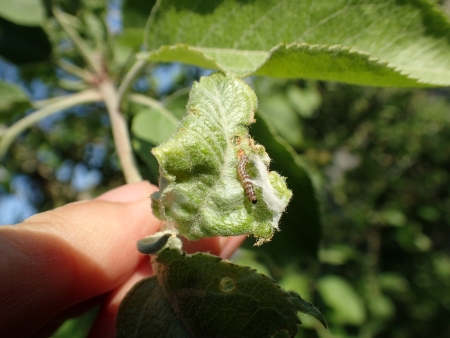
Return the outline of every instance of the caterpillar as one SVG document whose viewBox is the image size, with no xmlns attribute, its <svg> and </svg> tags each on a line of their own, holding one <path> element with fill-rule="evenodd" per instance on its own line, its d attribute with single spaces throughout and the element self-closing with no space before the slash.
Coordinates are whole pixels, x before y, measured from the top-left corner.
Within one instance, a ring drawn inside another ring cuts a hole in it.
<svg viewBox="0 0 450 338">
<path fill-rule="evenodd" d="M 241 148 L 238 152 L 238 156 L 239 160 L 238 165 L 238 174 L 242 182 L 245 191 L 247 196 L 252 203 L 255 204 L 257 203 L 257 199 L 254 188 L 250 180 L 250 177 L 246 171 L 246 166 L 249 160 L 242 149 Z"/>
</svg>

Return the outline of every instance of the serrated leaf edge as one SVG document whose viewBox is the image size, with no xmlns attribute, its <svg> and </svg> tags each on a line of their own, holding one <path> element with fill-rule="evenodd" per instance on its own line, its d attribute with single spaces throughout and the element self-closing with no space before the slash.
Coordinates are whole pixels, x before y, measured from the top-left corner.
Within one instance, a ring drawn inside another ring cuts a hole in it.
<svg viewBox="0 0 450 338">
<path fill-rule="evenodd" d="M 318 308 L 311 303 L 304 300 L 297 292 L 285 290 L 276 280 L 269 276 L 264 274 L 249 266 L 241 266 L 230 261 L 208 253 L 199 252 L 192 254 L 188 254 L 185 252 L 175 251 L 174 249 L 166 248 L 160 252 L 160 254 L 167 250 L 171 250 L 173 251 L 172 255 L 178 254 L 180 256 L 186 258 L 191 258 L 199 256 L 206 256 L 214 259 L 213 263 L 220 264 L 231 264 L 240 268 L 249 273 L 255 273 L 278 289 L 281 294 L 287 301 L 290 305 L 290 308 L 293 312 L 295 316 L 295 322 L 298 324 L 302 324 L 298 314 L 299 312 L 310 316 L 317 320 L 327 329 L 328 327 L 326 322 Z M 309 305 L 316 310 L 320 316 L 314 316 L 306 312 L 303 312 L 295 303 L 292 299 L 293 295 Z M 168 300 L 171 298 L 164 286 L 164 282 L 161 277 L 160 269 L 163 264 L 158 260 L 159 256 L 155 259 L 158 265 L 157 269 L 158 271 L 157 276 L 158 282 L 165 295 Z M 169 302 L 176 313 L 177 311 L 170 301 Z M 283 329 L 277 332 L 286 331 L 288 329 Z M 166 263 L 170 265 L 170 262 Z"/>
<path fill-rule="evenodd" d="M 215 59 L 207 56 L 207 50 L 227 50 L 227 49 L 199 47 L 191 46 L 187 44 L 165 45 L 154 51 L 140 53 L 137 57 L 140 59 L 146 59 L 150 61 L 169 61 L 165 59 L 158 58 L 158 55 L 162 53 L 166 50 L 174 50 L 181 48 L 194 53 L 201 57 L 208 67 L 219 70 L 227 74 L 233 74 L 239 77 L 246 77 L 254 75 L 264 75 L 259 72 L 271 59 L 275 53 L 283 49 L 289 50 L 290 49 L 306 47 L 308 51 L 335 52 L 333 53 L 341 52 L 350 55 L 357 55 L 362 57 L 368 62 L 372 62 L 377 66 L 386 68 L 404 78 L 411 81 L 410 87 L 414 86 L 418 87 L 447 86 L 448 84 L 439 82 L 435 83 L 427 82 L 412 76 L 399 66 L 395 66 L 388 62 L 380 58 L 373 57 L 369 54 L 344 45 L 327 45 L 303 43 L 294 42 L 289 44 L 285 43 L 281 43 L 273 47 L 270 51 L 244 50 L 236 50 L 237 52 L 256 53 L 267 54 L 266 58 L 253 69 L 245 72 L 235 72 L 231 71 L 230 67 L 226 67 Z M 199 62 L 193 64 L 202 66 L 203 65 Z M 176 60 L 180 62 L 185 62 L 182 60 Z"/>
</svg>

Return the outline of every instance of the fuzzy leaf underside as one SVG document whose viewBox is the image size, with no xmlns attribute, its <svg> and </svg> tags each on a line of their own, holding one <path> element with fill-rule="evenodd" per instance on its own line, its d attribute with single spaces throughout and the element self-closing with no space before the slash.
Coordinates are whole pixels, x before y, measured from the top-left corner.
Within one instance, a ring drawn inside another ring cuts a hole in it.
<svg viewBox="0 0 450 338">
<path fill-rule="evenodd" d="M 247 2 L 232 0 L 217 2 L 202 0 L 183 2 L 172 0 L 162 0 L 157 3 L 147 24 L 145 40 L 148 52 L 140 56 L 153 61 L 172 62 L 182 62 L 245 76 L 252 74 L 291 78 L 313 78 L 365 85 L 406 87 L 445 86 L 450 85 L 450 24 L 444 14 L 426 0 L 395 1 L 391 0 L 328 0 L 318 1 L 275 0 Z"/>
<path fill-rule="evenodd" d="M 265 245 L 260 248 L 273 258 L 276 263 L 282 266 L 304 255 L 316 257 L 322 234 L 322 224 L 319 201 L 308 169 L 295 152 L 277 133 L 266 117 L 262 114 L 256 114 L 256 122 L 251 128 L 251 132 L 256 141 L 263 143 L 266 149 L 271 155 L 273 162 L 271 166 L 273 169 L 286 175 L 289 188 L 292 189 L 293 194 L 285 213 L 281 219 L 280 224 L 281 231 L 276 234 L 269 245 Z"/>
<path fill-rule="evenodd" d="M 272 239 L 270 245 L 260 247 L 275 259 L 279 265 L 283 265 L 293 258 L 297 258 L 303 255 L 316 256 L 320 240 L 322 228 L 318 200 L 308 172 L 295 154 L 294 150 L 278 135 L 268 119 L 259 113 L 256 117 L 256 123 L 251 126 L 251 135 L 259 143 L 263 145 L 272 158 L 271 167 L 275 171 L 283 173 L 288 178 L 287 182 L 293 194 L 285 213 L 282 217 L 279 224 L 280 231 Z M 178 118 L 176 125 L 172 123 L 173 115 L 169 117 L 166 112 L 160 110 L 143 111 L 137 114 L 133 120 L 132 131 L 135 138 L 134 148 L 142 158 L 151 157 L 151 166 L 156 168 L 156 178 L 158 169 L 157 161 L 149 151 L 153 147 L 164 142 L 175 132 L 179 123 Z M 184 93 L 181 97 L 176 94 L 175 99 L 169 97 L 169 102 L 166 108 L 181 119 L 185 113 L 185 109 L 188 98 L 188 93 Z M 249 238 L 248 245 L 254 245 L 254 240 Z M 280 110 L 272 110 L 278 114 Z M 158 117 L 153 115 L 159 112 Z M 294 227 L 288 224 L 297 224 Z M 297 215 L 301 215 L 300 219 Z"/>
<path fill-rule="evenodd" d="M 217 73 L 203 78 L 193 85 L 187 106 L 188 115 L 183 119 L 177 132 L 166 142 L 152 150 L 160 166 L 160 190 L 152 195 L 152 206 L 154 214 L 159 218 L 168 222 L 169 226 L 176 226 L 182 235 L 190 239 L 215 236 L 232 236 L 242 234 L 251 234 L 262 239 L 270 239 L 277 227 L 279 219 L 291 196 L 291 192 L 287 189 L 284 178 L 274 172 L 268 172 L 264 165 L 270 162 L 263 146 L 253 144 L 248 134 L 247 125 L 253 122 L 257 103 L 255 94 L 243 80 Z M 255 189 L 258 203 L 254 205 L 246 195 L 237 171 L 239 150 L 243 150 L 250 160 L 246 167 L 250 178 L 255 179 Z M 274 207 L 273 198 L 282 204 Z"/>
<path fill-rule="evenodd" d="M 308 314 L 316 318 L 326 327 L 326 323 L 318 310 L 311 304 L 305 301 L 295 292 L 283 290 L 274 280 L 249 268 L 236 265 L 209 254 L 200 253 L 192 255 L 181 254 L 176 250 L 166 249 L 160 253 L 157 259 L 158 265 L 158 276 L 143 280 L 133 287 L 120 306 L 117 323 L 118 331 L 118 338 L 151 337 L 210 337 L 271 337 L 278 332 L 285 331 L 293 338 L 297 332 L 297 325 L 301 323 L 297 316 L 297 312 Z"/>
</svg>

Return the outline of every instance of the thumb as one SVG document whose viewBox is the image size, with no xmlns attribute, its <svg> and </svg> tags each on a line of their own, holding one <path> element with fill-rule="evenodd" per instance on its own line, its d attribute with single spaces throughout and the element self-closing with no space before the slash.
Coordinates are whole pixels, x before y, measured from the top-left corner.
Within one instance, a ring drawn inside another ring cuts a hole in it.
<svg viewBox="0 0 450 338">
<path fill-rule="evenodd" d="M 136 251 L 135 244 L 137 240 L 159 230 L 160 222 L 152 215 L 148 196 L 157 188 L 146 183 L 121 187 L 106 194 L 95 200 L 72 203 L 54 210 L 35 215 L 19 225 L 0 228 L 0 246 L 2 250 L 0 265 L 0 304 L 0 332 L 7 332 L 6 336 L 29 336 L 62 310 L 70 306 L 114 289 L 130 276 L 142 260 L 142 256 Z M 127 202 L 128 197 L 137 192 L 134 202 Z"/>
</svg>

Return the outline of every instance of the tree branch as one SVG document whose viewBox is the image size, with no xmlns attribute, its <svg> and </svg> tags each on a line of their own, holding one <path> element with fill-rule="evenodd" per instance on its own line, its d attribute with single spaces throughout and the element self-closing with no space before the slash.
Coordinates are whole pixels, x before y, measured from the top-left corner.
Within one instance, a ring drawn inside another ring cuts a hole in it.
<svg viewBox="0 0 450 338">
<path fill-rule="evenodd" d="M 79 35 L 77 31 L 68 24 L 67 19 L 70 16 L 57 8 L 53 10 L 54 15 L 58 22 L 74 43 L 76 47 L 90 68 L 98 75 L 102 74 L 100 63 L 95 61 L 95 56 L 87 45 L 84 41 Z"/>
<path fill-rule="evenodd" d="M 137 182 L 143 180 L 136 166 L 127 125 L 126 121 L 120 110 L 120 103 L 116 89 L 109 79 L 105 79 L 99 86 L 99 90 L 102 95 L 108 111 L 110 118 L 114 140 L 117 152 L 127 184 L 128 183 Z"/>
<path fill-rule="evenodd" d="M 5 130 L 0 141 L 0 160 L 4 156 L 8 148 L 20 133 L 34 124 L 46 117 L 76 105 L 101 101 L 101 96 L 97 91 L 90 89 L 85 91 L 64 97 L 54 103 L 40 109 L 26 116 Z"/>
<path fill-rule="evenodd" d="M 119 105 L 120 105 L 125 94 L 132 82 L 139 73 L 144 66 L 146 65 L 147 61 L 142 59 L 138 59 L 133 65 L 127 73 L 121 83 L 117 92 L 117 98 Z"/>
<path fill-rule="evenodd" d="M 65 70 L 65 71 L 82 79 L 89 83 L 90 82 L 92 81 L 92 75 L 87 71 L 63 59 L 59 59 L 56 63 L 56 65 Z"/>
</svg>

